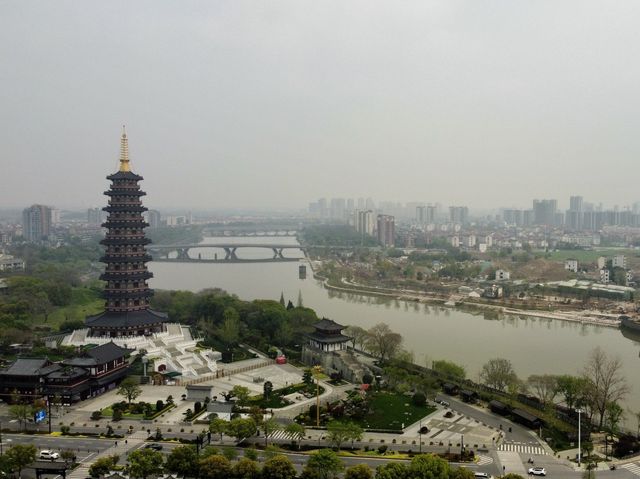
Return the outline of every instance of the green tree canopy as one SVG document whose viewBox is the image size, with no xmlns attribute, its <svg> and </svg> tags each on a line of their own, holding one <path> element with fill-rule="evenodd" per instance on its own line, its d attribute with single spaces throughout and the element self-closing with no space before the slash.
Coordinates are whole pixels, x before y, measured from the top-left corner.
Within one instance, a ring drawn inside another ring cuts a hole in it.
<svg viewBox="0 0 640 479">
<path fill-rule="evenodd" d="M 171 472 L 184 477 L 189 476 L 193 477 L 197 476 L 198 470 L 198 459 L 196 449 L 191 445 L 185 445 L 183 446 L 179 446 L 173 449 L 167 457 L 166 465 L 166 469 Z"/>
<path fill-rule="evenodd" d="M 24 444 L 15 444 L 5 452 L 8 461 L 11 466 L 12 470 L 17 472 L 19 477 L 21 476 L 21 472 L 23 468 L 35 461 L 37 450 L 35 446 L 31 444 L 26 445 Z"/>
<path fill-rule="evenodd" d="M 344 470 L 344 466 L 338 455 L 333 451 L 329 449 L 321 449 L 310 456 L 304 469 L 302 477 L 306 476 L 311 478 L 326 479 L 330 479 L 337 478 L 340 473 Z"/>
<path fill-rule="evenodd" d="M 158 451 L 146 448 L 144 449 L 139 449 L 131 452 L 128 457 L 128 471 L 131 476 L 135 478 L 145 479 L 149 476 L 154 475 L 159 475 L 163 469 L 163 455 Z"/>
<path fill-rule="evenodd" d="M 276 455 L 265 461 L 262 471 L 262 479 L 295 479 L 296 475 L 296 471 L 291 461 L 286 456 L 280 455 Z"/>
<path fill-rule="evenodd" d="M 225 456 L 217 455 L 211 455 L 200 460 L 199 463 L 200 477 L 206 479 L 228 479 L 231 475 L 232 468 L 230 462 Z"/>
<path fill-rule="evenodd" d="M 118 389 L 117 394 L 122 396 L 127 399 L 129 405 L 134 400 L 142 393 L 142 389 L 140 387 L 138 383 L 135 379 L 129 377 L 124 379 L 120 384 Z"/>
</svg>

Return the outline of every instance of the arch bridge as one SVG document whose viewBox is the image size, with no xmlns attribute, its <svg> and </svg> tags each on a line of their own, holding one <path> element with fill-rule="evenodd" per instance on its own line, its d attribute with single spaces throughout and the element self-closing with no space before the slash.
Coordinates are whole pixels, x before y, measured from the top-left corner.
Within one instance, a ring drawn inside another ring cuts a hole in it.
<svg viewBox="0 0 640 479">
<path fill-rule="evenodd" d="M 170 261 L 187 262 L 191 261 L 202 262 L 220 262 L 224 261 L 233 262 L 257 262 L 280 261 L 296 261 L 300 258 L 288 258 L 284 256 L 283 251 L 287 249 L 301 250 L 306 254 L 306 248 L 301 245 L 266 243 L 217 243 L 213 244 L 197 244 L 175 245 L 150 245 L 145 249 L 154 257 L 154 261 Z M 273 251 L 273 257 L 266 259 L 246 259 L 237 257 L 236 250 L 245 248 L 250 248 L 267 249 Z M 223 249 L 226 256 L 222 259 L 217 259 L 203 258 L 200 253 L 197 257 L 192 257 L 189 253 L 191 249 Z M 175 257 L 168 257 L 173 252 L 177 253 Z"/>
</svg>

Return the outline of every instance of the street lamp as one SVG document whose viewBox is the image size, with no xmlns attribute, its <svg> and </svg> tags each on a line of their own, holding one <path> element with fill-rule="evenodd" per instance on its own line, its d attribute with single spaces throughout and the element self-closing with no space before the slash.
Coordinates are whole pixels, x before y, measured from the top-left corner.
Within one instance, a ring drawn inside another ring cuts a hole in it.
<svg viewBox="0 0 640 479">
<path fill-rule="evenodd" d="M 312 367 L 316 377 L 316 427 L 320 427 L 320 412 L 319 391 L 319 376 L 322 372 L 322 367 L 319 365 Z"/>
<path fill-rule="evenodd" d="M 579 409 L 577 410 L 578 414 L 578 466 L 581 467 L 581 415 L 582 411 L 583 410 Z"/>
</svg>

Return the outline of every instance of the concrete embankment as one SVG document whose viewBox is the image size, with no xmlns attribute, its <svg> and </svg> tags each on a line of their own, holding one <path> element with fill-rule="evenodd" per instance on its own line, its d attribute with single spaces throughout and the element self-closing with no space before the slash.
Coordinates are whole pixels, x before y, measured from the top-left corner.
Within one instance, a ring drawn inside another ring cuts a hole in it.
<svg viewBox="0 0 640 479">
<path fill-rule="evenodd" d="M 510 308 L 500 305 L 485 304 L 460 300 L 455 302 L 455 307 L 462 309 L 489 310 L 504 314 L 516 316 L 522 316 L 564 321 L 586 324 L 591 324 L 615 328 L 620 328 L 620 320 L 613 318 L 609 318 L 604 315 L 585 313 L 577 311 L 567 312 L 528 310 Z M 313 271 L 314 278 L 320 280 L 325 288 L 333 291 L 407 301 L 442 305 L 447 302 L 447 298 L 438 297 L 415 291 L 410 292 L 386 288 L 362 287 L 356 284 L 343 281 L 341 285 L 330 284 L 329 279 Z"/>
</svg>

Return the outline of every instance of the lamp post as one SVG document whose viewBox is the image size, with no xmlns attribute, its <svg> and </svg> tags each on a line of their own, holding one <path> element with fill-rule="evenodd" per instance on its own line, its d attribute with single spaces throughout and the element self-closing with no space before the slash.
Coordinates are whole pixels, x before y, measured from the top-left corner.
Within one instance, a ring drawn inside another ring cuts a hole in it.
<svg viewBox="0 0 640 479">
<path fill-rule="evenodd" d="M 581 467 L 581 415 L 582 411 L 583 410 L 579 409 L 577 410 L 578 414 L 578 466 Z"/>
<path fill-rule="evenodd" d="M 419 432 L 419 451 L 421 455 L 422 453 L 422 420 L 420 420 L 419 427 L 420 427 Z"/>
<path fill-rule="evenodd" d="M 317 365 L 313 367 L 313 368 L 316 378 L 316 427 L 320 427 L 320 411 L 319 390 L 319 375 L 322 371 L 322 367 L 319 365 Z"/>
</svg>

